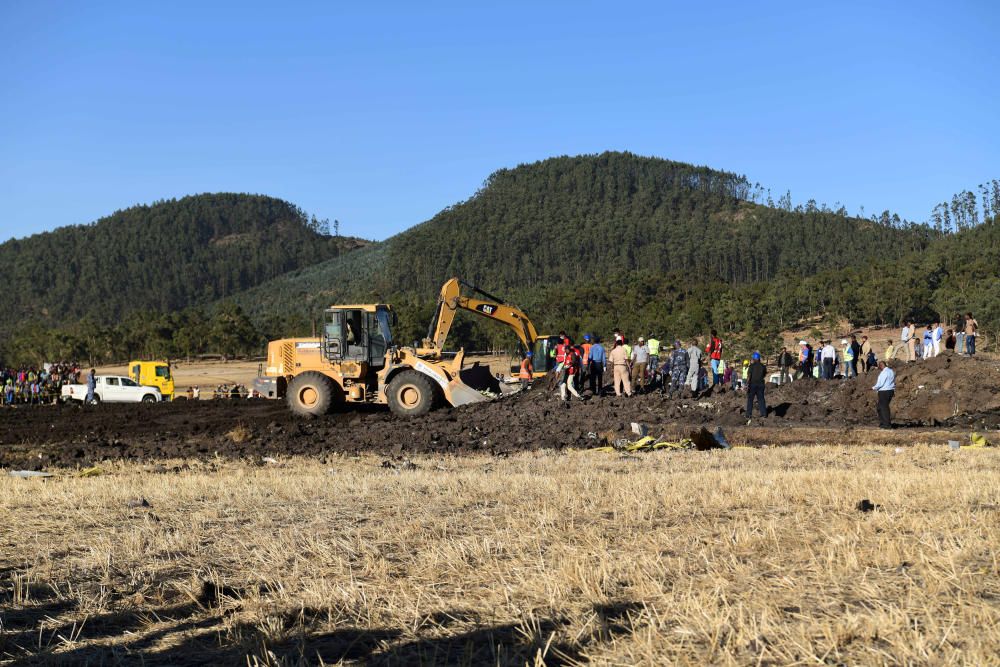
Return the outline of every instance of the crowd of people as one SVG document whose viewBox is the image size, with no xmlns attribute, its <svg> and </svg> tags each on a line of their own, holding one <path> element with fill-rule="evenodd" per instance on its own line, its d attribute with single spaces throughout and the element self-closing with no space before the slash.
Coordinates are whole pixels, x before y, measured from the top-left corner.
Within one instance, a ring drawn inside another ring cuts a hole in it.
<svg viewBox="0 0 1000 667">
<path fill-rule="evenodd" d="M 61 362 L 44 364 L 40 367 L 26 366 L 15 368 L 0 367 L 0 403 L 5 406 L 52 403 L 58 399 L 65 384 L 76 384 L 82 374 L 79 364 Z"/>
<path fill-rule="evenodd" d="M 971 356 L 975 354 L 978 323 L 971 313 L 955 318 L 956 328 L 945 329 L 940 322 L 929 323 L 921 332 L 911 320 L 904 324 L 898 346 L 888 339 L 881 358 L 867 335 L 853 335 L 840 339 L 837 346 L 832 339 L 820 339 L 814 344 L 806 340 L 799 340 L 797 355 L 784 346 L 775 357 L 776 372 L 770 375 L 761 353 L 756 350 L 741 362 L 726 358 L 722 338 L 713 329 L 704 348 L 697 338 L 687 341 L 675 340 L 668 346 L 662 344 L 658 336 L 638 337 L 633 344 L 616 328 L 606 347 L 600 337 L 585 334 L 581 343 L 576 345 L 563 331 L 559 335 L 560 342 L 550 348 L 547 368 L 555 368 L 549 379 L 550 389 L 558 389 L 561 400 L 583 400 L 581 393 L 587 386 L 594 397 L 613 391 L 616 396 L 631 396 L 636 392 L 658 391 L 668 398 L 696 397 L 710 389 L 720 388 L 745 391 L 747 395 L 746 415 L 750 419 L 755 403 L 761 418 L 767 415 L 765 388 L 769 382 L 780 385 L 807 378 L 822 380 L 847 379 L 878 370 L 878 377 L 872 388 L 877 393 L 880 427 L 891 428 L 890 404 L 895 390 L 895 373 L 888 363 L 900 355 L 907 361 L 938 356 L 944 349 Z M 533 354 L 529 350 L 522 359 L 519 376 L 523 385 L 531 384 L 534 374 Z M 610 374 L 610 389 L 604 379 Z"/>
</svg>

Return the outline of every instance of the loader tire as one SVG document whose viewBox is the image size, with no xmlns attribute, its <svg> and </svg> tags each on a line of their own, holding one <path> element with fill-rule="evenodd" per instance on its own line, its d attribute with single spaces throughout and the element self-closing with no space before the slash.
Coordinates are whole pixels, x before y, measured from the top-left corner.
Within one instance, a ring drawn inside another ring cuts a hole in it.
<svg viewBox="0 0 1000 667">
<path fill-rule="evenodd" d="M 334 383 L 330 378 L 316 371 L 306 371 L 296 376 L 289 382 L 287 390 L 287 402 L 292 412 L 301 416 L 315 417 L 329 412 L 334 393 Z"/>
<path fill-rule="evenodd" d="M 406 370 L 393 378 L 388 386 L 387 397 L 390 409 L 394 414 L 402 416 L 413 416 L 427 414 L 435 404 L 435 389 L 430 379 L 417 371 Z"/>
</svg>

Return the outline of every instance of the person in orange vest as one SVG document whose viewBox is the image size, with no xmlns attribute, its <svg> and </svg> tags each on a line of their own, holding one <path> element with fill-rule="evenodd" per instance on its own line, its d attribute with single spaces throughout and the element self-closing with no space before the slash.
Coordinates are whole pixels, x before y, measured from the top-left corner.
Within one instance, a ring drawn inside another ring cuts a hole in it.
<svg viewBox="0 0 1000 667">
<path fill-rule="evenodd" d="M 711 332 L 711 340 L 705 351 L 709 354 L 713 379 L 713 387 L 717 385 L 722 381 L 719 371 L 720 361 L 722 357 L 723 344 L 714 328 Z"/>
<path fill-rule="evenodd" d="M 581 364 L 580 373 L 578 377 L 578 389 L 582 391 L 589 378 L 590 360 L 590 352 L 592 345 L 592 339 L 590 334 L 584 334 L 583 339 L 583 343 L 581 346 Z"/>
<path fill-rule="evenodd" d="M 559 387 L 561 400 L 564 401 L 568 400 L 567 392 L 571 394 L 578 399 L 583 400 L 575 386 L 576 377 L 579 371 L 580 365 L 580 357 L 574 348 L 569 347 L 566 352 L 564 363 L 564 370 Z"/>
<path fill-rule="evenodd" d="M 553 373 L 549 381 L 549 389 L 553 389 L 553 383 L 558 384 L 561 380 L 564 374 L 564 364 L 567 352 L 571 347 L 571 340 L 561 332 L 561 342 L 555 346 L 555 359 L 556 365 Z"/>
<path fill-rule="evenodd" d="M 530 386 L 534 371 L 532 359 L 533 355 L 532 351 L 527 351 L 525 353 L 520 366 L 519 378 L 522 389 L 526 389 Z"/>
</svg>

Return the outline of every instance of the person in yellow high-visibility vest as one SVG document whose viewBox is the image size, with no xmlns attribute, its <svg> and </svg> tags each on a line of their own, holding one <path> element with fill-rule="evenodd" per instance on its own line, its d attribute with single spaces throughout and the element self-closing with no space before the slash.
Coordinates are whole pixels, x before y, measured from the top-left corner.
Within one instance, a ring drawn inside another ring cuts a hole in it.
<svg viewBox="0 0 1000 667">
<path fill-rule="evenodd" d="M 855 357 L 855 352 L 852 346 L 846 339 L 841 339 L 841 343 L 843 347 L 842 352 L 842 374 L 845 379 L 852 376 L 853 367 L 852 363 Z"/>
</svg>

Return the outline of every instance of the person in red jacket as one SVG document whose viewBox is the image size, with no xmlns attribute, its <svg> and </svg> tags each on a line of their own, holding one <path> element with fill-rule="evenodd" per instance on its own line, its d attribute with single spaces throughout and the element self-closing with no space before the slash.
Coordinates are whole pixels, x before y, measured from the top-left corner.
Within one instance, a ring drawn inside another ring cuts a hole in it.
<svg viewBox="0 0 1000 667">
<path fill-rule="evenodd" d="M 718 385 L 722 380 L 719 372 L 720 360 L 722 359 L 723 343 L 716 330 L 711 330 L 711 340 L 705 351 L 709 355 L 713 379 L 712 386 Z"/>
</svg>

